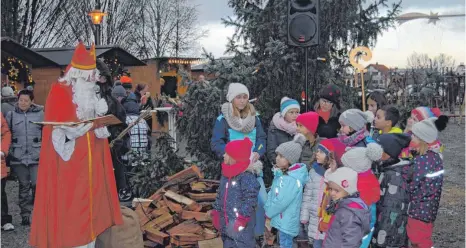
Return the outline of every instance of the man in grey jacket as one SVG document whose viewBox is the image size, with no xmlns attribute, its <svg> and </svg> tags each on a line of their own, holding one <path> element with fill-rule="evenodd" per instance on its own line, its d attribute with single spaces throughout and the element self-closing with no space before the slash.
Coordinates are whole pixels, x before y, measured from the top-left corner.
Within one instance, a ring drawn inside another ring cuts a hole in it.
<svg viewBox="0 0 466 248">
<path fill-rule="evenodd" d="M 22 225 L 30 225 L 30 217 L 32 210 L 34 199 L 38 165 L 41 146 L 42 132 L 42 126 L 33 123 L 43 121 L 44 113 L 42 107 L 33 104 L 34 96 L 32 91 L 26 90 L 19 91 L 18 102 L 15 106 L 14 111 L 10 111 L 6 116 L 6 120 L 12 135 L 12 142 L 10 148 L 10 164 L 13 171 L 19 179 L 19 204 L 21 211 L 22 221 Z M 32 189 L 32 200 L 29 192 Z"/>
</svg>

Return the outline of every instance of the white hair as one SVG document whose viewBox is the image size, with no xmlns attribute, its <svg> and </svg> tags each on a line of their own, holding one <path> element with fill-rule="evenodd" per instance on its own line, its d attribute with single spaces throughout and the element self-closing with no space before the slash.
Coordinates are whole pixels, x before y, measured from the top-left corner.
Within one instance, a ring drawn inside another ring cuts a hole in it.
<svg viewBox="0 0 466 248">
<path fill-rule="evenodd" d="M 96 117 L 95 109 L 98 99 L 95 88 L 96 82 L 100 77 L 100 73 L 97 69 L 89 70 L 82 70 L 71 67 L 63 77 L 59 79 L 59 82 L 64 82 L 72 87 L 73 97 L 73 103 L 77 105 L 76 111 L 77 117 L 81 120 L 87 120 Z"/>
</svg>

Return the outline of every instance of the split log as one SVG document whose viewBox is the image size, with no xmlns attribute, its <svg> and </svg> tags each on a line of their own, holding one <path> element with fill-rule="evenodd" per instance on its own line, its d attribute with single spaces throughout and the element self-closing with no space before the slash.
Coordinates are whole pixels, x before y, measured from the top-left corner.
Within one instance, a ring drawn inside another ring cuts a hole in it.
<svg viewBox="0 0 466 248">
<path fill-rule="evenodd" d="M 183 210 L 182 206 L 180 204 L 174 203 L 175 202 L 168 200 L 164 195 L 163 197 L 164 201 L 163 201 L 170 210 L 170 211 L 178 213 L 181 213 Z"/>
<path fill-rule="evenodd" d="M 167 178 L 167 181 L 175 181 L 180 182 L 185 181 L 190 178 L 195 177 L 199 178 L 203 178 L 203 176 L 199 168 L 195 165 L 192 166 L 171 176 Z"/>
<path fill-rule="evenodd" d="M 193 221 L 185 221 L 176 226 L 171 228 L 172 229 L 167 230 L 167 233 L 171 235 L 171 236 L 183 234 L 188 234 L 186 233 L 193 234 L 202 234 L 203 230 L 203 228 L 199 225 Z"/>
<path fill-rule="evenodd" d="M 151 217 L 150 212 L 148 209 L 141 205 L 137 205 L 135 211 L 138 216 L 139 220 L 140 226 L 143 226 L 151 220 Z"/>
<path fill-rule="evenodd" d="M 162 215 L 169 213 L 170 209 L 166 206 L 165 206 L 161 208 L 158 208 L 152 211 L 151 214 L 152 217 L 156 218 Z"/>
<path fill-rule="evenodd" d="M 217 193 L 188 193 L 189 198 L 195 201 L 215 201 L 216 199 Z"/>
<path fill-rule="evenodd" d="M 201 192 L 207 189 L 207 187 L 205 183 L 201 182 L 193 182 L 190 184 L 191 190 L 196 191 L 201 191 Z"/>
<path fill-rule="evenodd" d="M 144 228 L 144 233 L 146 234 L 146 238 L 151 241 L 162 245 L 167 244 L 168 244 L 169 235 L 165 233 L 155 229 L 156 228 L 150 227 L 149 226 Z"/>
<path fill-rule="evenodd" d="M 217 232 L 214 231 L 214 230 L 206 228 L 204 228 L 203 232 L 203 236 L 205 240 L 213 239 L 217 237 Z"/>
<path fill-rule="evenodd" d="M 153 201 L 154 200 L 149 199 L 139 198 L 134 198 L 132 201 L 132 207 L 135 208 L 136 208 L 137 205 L 141 205 L 147 208 L 150 207 L 150 206 Z"/>
<path fill-rule="evenodd" d="M 199 212 L 183 210 L 181 213 L 181 219 L 186 220 L 195 219 L 195 220 L 200 222 L 211 221 L 211 218 L 208 213 L 203 212 Z"/>
<path fill-rule="evenodd" d="M 215 238 L 215 239 L 199 241 L 198 243 L 198 247 L 201 248 L 216 248 L 223 247 L 223 242 L 221 238 Z"/>
<path fill-rule="evenodd" d="M 169 198 L 174 200 L 179 203 L 182 203 L 187 206 L 188 209 L 194 211 L 201 211 L 202 207 L 194 201 L 184 196 L 178 194 L 172 191 L 169 190 L 165 192 L 165 196 Z"/>
<path fill-rule="evenodd" d="M 194 245 L 198 243 L 198 241 L 204 240 L 203 236 L 201 235 L 189 233 L 184 233 L 186 234 L 181 234 L 171 235 L 170 238 L 170 243 L 174 245 L 180 246 L 185 245 Z"/>
<path fill-rule="evenodd" d="M 168 213 L 166 213 L 149 222 L 144 225 L 146 226 L 150 226 L 157 230 L 163 229 L 164 228 L 174 223 L 173 216 Z"/>
</svg>

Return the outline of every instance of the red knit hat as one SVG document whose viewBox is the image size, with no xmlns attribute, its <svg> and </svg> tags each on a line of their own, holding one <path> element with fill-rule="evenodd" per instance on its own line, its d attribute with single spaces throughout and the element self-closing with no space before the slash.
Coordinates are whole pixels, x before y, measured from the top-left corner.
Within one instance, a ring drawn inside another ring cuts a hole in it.
<svg viewBox="0 0 466 248">
<path fill-rule="evenodd" d="M 310 111 L 312 112 L 307 112 L 298 116 L 296 120 L 296 123 L 299 123 L 305 127 L 314 134 L 316 133 L 319 122 L 319 115 L 315 112 Z"/>
<path fill-rule="evenodd" d="M 325 139 L 321 141 L 320 140 L 319 149 L 324 149 L 329 152 L 333 152 L 336 162 L 339 166 L 342 166 L 341 158 L 345 152 L 346 147 L 342 142 L 337 139 L 339 138 L 333 138 L 331 139 Z"/>
<path fill-rule="evenodd" d="M 237 140 L 229 142 L 225 147 L 225 152 L 232 158 L 237 162 L 242 162 L 249 161 L 251 154 L 253 144 L 251 140 L 250 139 L 246 137 L 245 139 L 241 140 Z"/>
</svg>

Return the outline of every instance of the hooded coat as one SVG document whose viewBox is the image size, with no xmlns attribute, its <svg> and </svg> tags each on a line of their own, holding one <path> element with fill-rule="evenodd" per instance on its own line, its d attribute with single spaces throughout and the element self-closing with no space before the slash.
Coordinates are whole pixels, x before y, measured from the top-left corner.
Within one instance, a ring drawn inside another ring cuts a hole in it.
<svg viewBox="0 0 466 248">
<path fill-rule="evenodd" d="M 265 208 L 266 217 L 271 218 L 271 225 L 280 231 L 292 236 L 293 237 L 297 236 L 299 232 L 300 220 L 300 212 L 303 194 L 303 188 L 309 176 L 307 166 L 302 163 L 297 163 L 290 167 L 285 175 L 280 169 L 274 169 L 274 179 L 264 208 Z"/>
<path fill-rule="evenodd" d="M 255 213 L 257 205 L 257 199 L 260 187 L 255 174 L 262 170 L 262 163 L 257 162 L 252 164 L 244 171 L 239 170 L 238 164 L 227 166 L 222 166 L 222 176 L 220 182 L 219 190 L 213 208 L 220 214 L 220 230 L 224 243 L 224 247 L 255 247 L 254 239 Z M 238 232 L 234 230 L 234 224 L 239 215 L 250 219 L 246 226 L 242 231 Z"/>
<path fill-rule="evenodd" d="M 370 232 L 370 211 L 366 204 L 359 198 L 345 198 L 337 205 L 335 214 L 332 217 L 329 229 L 324 240 L 322 248 L 356 248 L 360 247 L 363 237 Z"/>
<path fill-rule="evenodd" d="M 377 218 L 372 243 L 378 247 L 403 247 L 407 246 L 408 242 L 406 227 L 408 217 L 409 193 L 407 183 L 408 173 L 411 161 L 394 159 L 382 162 L 381 164 L 377 165 L 379 171 L 381 172 L 379 178 L 381 198 L 377 204 Z"/>
</svg>

